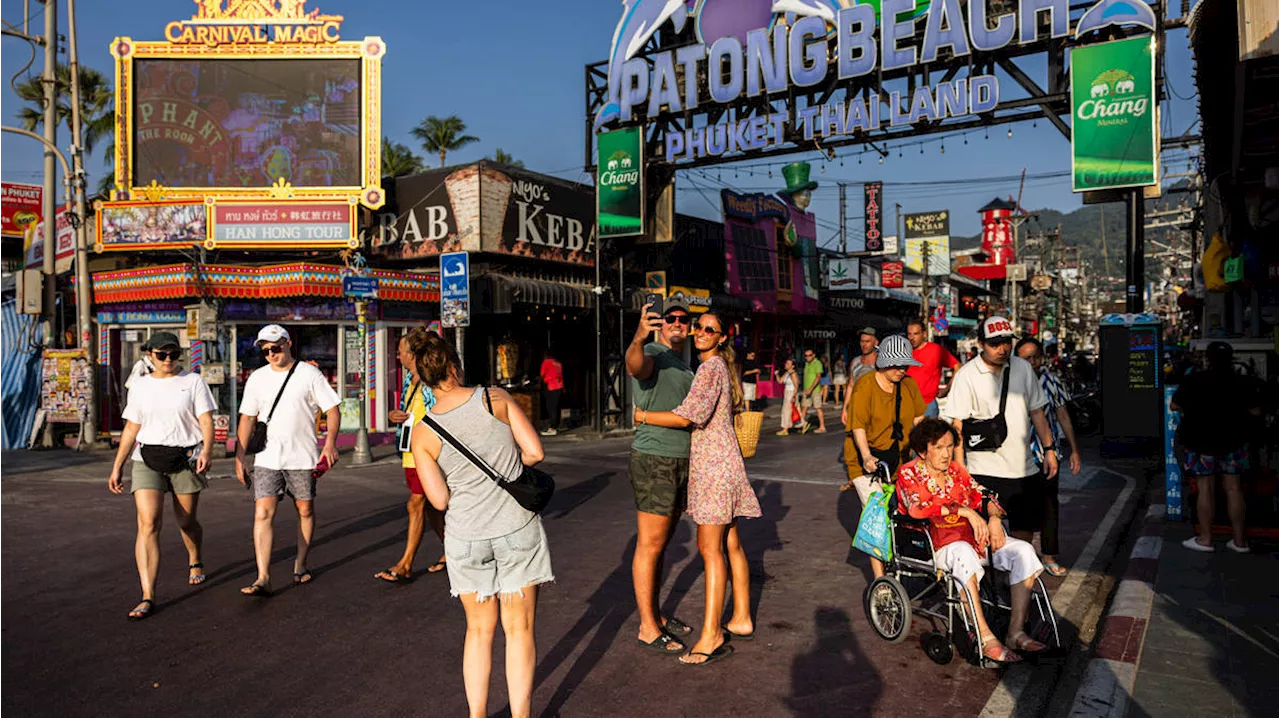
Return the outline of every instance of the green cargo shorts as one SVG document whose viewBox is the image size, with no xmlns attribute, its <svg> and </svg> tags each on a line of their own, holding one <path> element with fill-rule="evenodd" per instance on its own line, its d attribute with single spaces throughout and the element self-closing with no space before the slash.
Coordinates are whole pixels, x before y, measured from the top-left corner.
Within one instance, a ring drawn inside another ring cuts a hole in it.
<svg viewBox="0 0 1280 718">
<path fill-rule="evenodd" d="M 689 468 L 689 458 L 674 458 L 645 454 L 632 449 L 629 459 L 629 474 L 635 500 L 637 511 L 668 517 L 677 517 L 685 510 Z"/>
<path fill-rule="evenodd" d="M 158 473 L 149 467 L 141 460 L 136 460 L 132 462 L 131 485 L 131 492 L 135 492 L 141 489 L 149 489 L 182 495 L 198 493 L 207 487 L 207 481 L 204 475 L 195 473 L 192 467 L 177 473 L 167 475 Z"/>
</svg>

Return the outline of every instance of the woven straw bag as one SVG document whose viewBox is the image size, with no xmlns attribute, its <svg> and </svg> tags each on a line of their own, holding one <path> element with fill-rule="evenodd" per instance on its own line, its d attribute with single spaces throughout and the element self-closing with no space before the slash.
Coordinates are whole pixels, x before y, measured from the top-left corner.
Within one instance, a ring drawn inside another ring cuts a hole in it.
<svg viewBox="0 0 1280 718">
<path fill-rule="evenodd" d="M 748 411 L 737 414 L 734 418 L 735 431 L 743 458 L 750 458 L 755 455 L 763 419 L 763 412 Z"/>
</svg>

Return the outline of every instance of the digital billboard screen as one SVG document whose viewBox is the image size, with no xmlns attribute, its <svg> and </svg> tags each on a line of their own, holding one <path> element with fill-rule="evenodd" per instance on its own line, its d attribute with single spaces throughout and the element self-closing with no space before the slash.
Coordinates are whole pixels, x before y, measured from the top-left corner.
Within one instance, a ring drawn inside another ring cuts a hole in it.
<svg viewBox="0 0 1280 718">
<path fill-rule="evenodd" d="M 361 185 L 361 62 L 357 59 L 137 59 L 134 68 L 135 81 L 133 131 L 134 187 L 152 183 L 175 188 L 263 188 L 283 179 L 295 187 L 357 187 Z"/>
</svg>

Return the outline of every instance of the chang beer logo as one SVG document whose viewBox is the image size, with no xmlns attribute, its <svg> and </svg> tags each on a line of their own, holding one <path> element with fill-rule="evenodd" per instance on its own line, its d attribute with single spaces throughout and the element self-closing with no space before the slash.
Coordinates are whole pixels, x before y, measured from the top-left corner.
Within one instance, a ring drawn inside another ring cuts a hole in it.
<svg viewBox="0 0 1280 718">
<path fill-rule="evenodd" d="M 1089 98 L 1080 103 L 1075 115 L 1081 120 L 1096 120 L 1100 126 L 1123 124 L 1130 118 L 1136 119 L 1145 116 L 1149 108 L 1149 98 L 1142 95 L 1134 96 L 1136 87 L 1134 75 L 1126 71 L 1112 68 L 1100 74 L 1090 83 Z"/>
<path fill-rule="evenodd" d="M 601 169 L 599 183 L 602 188 L 608 187 L 615 191 L 624 191 L 639 183 L 639 170 L 634 159 L 631 154 L 622 149 L 618 149 L 607 157 L 605 166 Z"/>
</svg>

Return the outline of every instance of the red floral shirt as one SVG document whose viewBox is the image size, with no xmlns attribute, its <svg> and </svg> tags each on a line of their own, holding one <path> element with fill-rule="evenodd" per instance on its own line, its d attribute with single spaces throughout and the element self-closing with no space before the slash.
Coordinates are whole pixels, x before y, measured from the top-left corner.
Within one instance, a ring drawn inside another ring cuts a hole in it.
<svg viewBox="0 0 1280 718">
<path fill-rule="evenodd" d="M 896 481 L 900 509 L 915 519 L 930 519 L 929 530 L 935 551 L 954 541 L 966 540 L 980 552 L 986 547 L 977 543 L 968 520 L 958 515 L 956 510 L 965 507 L 978 511 L 982 508 L 983 496 L 978 485 L 964 467 L 954 462 L 949 465 L 944 479 L 940 482 L 933 478 L 922 461 L 917 459 L 904 464 L 898 471 Z M 941 514 L 944 507 L 948 510 L 948 515 Z"/>
</svg>

